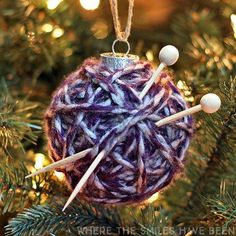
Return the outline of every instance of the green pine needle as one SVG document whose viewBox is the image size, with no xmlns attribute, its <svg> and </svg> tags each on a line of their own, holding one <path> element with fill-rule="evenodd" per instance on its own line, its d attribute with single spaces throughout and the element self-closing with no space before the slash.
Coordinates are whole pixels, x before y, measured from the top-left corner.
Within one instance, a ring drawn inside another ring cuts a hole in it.
<svg viewBox="0 0 236 236">
<path fill-rule="evenodd" d="M 232 227 L 236 224 L 236 183 L 229 179 L 227 180 L 222 180 L 221 185 L 220 193 L 217 195 L 213 197 L 206 199 L 206 205 L 209 207 L 210 213 L 209 217 L 213 218 L 216 221 L 221 222 L 221 223 L 225 229 Z"/>
<path fill-rule="evenodd" d="M 21 101 L 16 99 L 10 95 L 10 91 L 8 90 L 4 79 L 0 80 L 0 89 L 3 91 L 0 95 L 0 146 L 5 152 L 5 153 L 9 154 L 8 149 L 15 147 L 20 147 L 23 149 L 22 141 L 27 141 L 36 144 L 38 130 L 41 130 L 40 124 L 41 122 L 37 116 L 37 111 L 39 107 L 37 103 L 31 102 L 22 97 Z"/>
<path fill-rule="evenodd" d="M 54 178 L 52 174 L 45 174 L 28 179 L 25 179 L 26 174 L 27 176 L 28 171 L 25 165 L 21 163 L 15 164 L 11 162 L 1 161 L 0 164 L 0 213 L 3 214 L 22 210 L 26 207 L 29 207 L 33 204 L 37 204 L 41 203 L 42 199 L 47 199 L 48 201 L 55 196 L 60 196 L 63 190 L 62 185 Z"/>
<path fill-rule="evenodd" d="M 6 228 L 7 234 L 5 235 L 23 236 L 46 235 L 48 234 L 53 235 L 70 235 L 68 236 L 76 235 L 80 232 L 87 229 L 84 227 L 105 227 L 110 229 L 114 233 L 116 233 L 120 223 L 120 219 L 117 212 L 108 208 L 101 207 L 97 206 L 96 207 L 88 204 L 83 204 L 79 202 L 74 202 L 67 208 L 66 212 L 62 212 L 63 204 L 57 204 L 42 206 L 35 206 L 21 213 L 14 219 L 10 220 L 9 224 Z M 88 235 L 87 233 L 82 235 Z"/>
</svg>

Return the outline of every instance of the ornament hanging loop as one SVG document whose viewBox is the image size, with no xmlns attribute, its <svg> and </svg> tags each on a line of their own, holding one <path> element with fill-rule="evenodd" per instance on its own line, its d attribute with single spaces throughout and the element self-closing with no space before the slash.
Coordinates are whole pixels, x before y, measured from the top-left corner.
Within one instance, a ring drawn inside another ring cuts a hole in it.
<svg viewBox="0 0 236 236">
<path fill-rule="evenodd" d="M 113 42 L 112 47 L 112 52 L 114 55 L 118 53 L 115 51 L 115 46 L 117 42 L 121 42 L 126 43 L 127 47 L 127 49 L 125 53 L 123 54 L 126 56 L 129 54 L 130 50 L 130 45 L 128 41 L 126 40 L 121 39 L 117 39 Z"/>
<path fill-rule="evenodd" d="M 110 3 L 111 9 L 114 25 L 115 30 L 117 39 L 113 42 L 112 46 L 112 50 L 113 54 L 116 54 L 115 49 L 115 44 L 118 42 L 125 42 L 127 45 L 127 50 L 125 54 L 123 55 L 127 56 L 129 53 L 130 49 L 130 45 L 128 41 L 128 39 L 130 35 L 132 20 L 133 12 L 134 0 L 128 0 L 129 2 L 128 14 L 126 26 L 124 30 L 122 30 L 118 12 L 118 0 L 110 0 Z"/>
<path fill-rule="evenodd" d="M 127 21 L 125 28 L 122 30 L 118 12 L 118 0 L 109 0 L 110 2 L 111 10 L 113 19 L 114 27 L 116 34 L 116 40 L 113 42 L 112 47 L 112 52 L 106 53 L 101 54 L 102 64 L 108 68 L 112 70 L 116 70 L 123 69 L 128 66 L 133 64 L 139 60 L 139 57 L 135 55 L 129 54 L 130 50 L 130 45 L 128 41 L 128 39 L 130 35 L 132 20 L 133 12 L 134 0 L 127 0 L 129 1 L 129 5 Z M 120 53 L 116 51 L 115 47 L 118 42 L 122 42 L 126 44 L 127 45 L 127 49 L 125 53 Z"/>
</svg>

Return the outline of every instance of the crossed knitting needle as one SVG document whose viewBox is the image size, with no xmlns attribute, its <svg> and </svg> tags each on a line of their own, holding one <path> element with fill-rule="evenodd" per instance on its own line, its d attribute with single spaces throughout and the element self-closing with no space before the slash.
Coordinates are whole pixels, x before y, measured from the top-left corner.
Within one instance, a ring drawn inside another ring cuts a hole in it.
<svg viewBox="0 0 236 236">
<path fill-rule="evenodd" d="M 221 100 L 216 94 L 210 93 L 203 96 L 200 101 L 200 104 L 193 107 L 177 113 L 162 119 L 155 123 L 157 127 L 163 126 L 164 125 L 175 121 L 192 114 L 198 112 L 202 110 L 207 113 L 214 113 L 219 109 L 221 105 Z M 155 81 L 159 76 L 161 72 L 166 66 L 170 66 L 176 63 L 177 59 L 178 61 L 179 54 L 178 50 L 172 45 L 167 45 L 161 49 L 159 54 L 159 58 L 161 62 L 160 64 L 150 79 L 146 84 L 144 88 L 139 95 L 139 97 L 141 100 L 147 93 L 151 87 L 155 82 Z M 92 163 L 80 180 L 67 201 L 62 211 L 66 209 L 76 196 L 84 185 L 95 169 L 106 154 L 103 149 L 97 156 Z M 93 148 L 89 148 L 59 161 L 53 163 L 25 177 L 27 178 L 32 177 L 45 172 L 56 169 L 58 167 L 63 166 L 69 163 L 72 163 L 86 156 Z"/>
</svg>

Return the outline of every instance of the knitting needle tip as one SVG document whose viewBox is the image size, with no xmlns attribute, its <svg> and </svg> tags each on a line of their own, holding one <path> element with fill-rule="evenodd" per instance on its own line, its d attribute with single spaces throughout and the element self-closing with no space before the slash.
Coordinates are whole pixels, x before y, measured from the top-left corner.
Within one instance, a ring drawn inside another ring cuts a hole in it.
<svg viewBox="0 0 236 236">
<path fill-rule="evenodd" d="M 94 171 L 98 165 L 104 157 L 106 154 L 105 150 L 102 150 L 96 157 L 92 163 L 86 171 L 85 173 L 80 180 L 71 194 L 62 211 L 64 211 L 69 205 L 77 195 L 87 181 L 88 179 Z"/>
<path fill-rule="evenodd" d="M 27 179 L 28 178 L 33 177 L 39 174 L 44 173 L 51 170 L 54 170 L 59 167 L 64 166 L 67 164 L 73 163 L 74 162 L 86 156 L 92 149 L 90 148 L 87 149 L 82 151 L 66 158 L 59 161 L 53 163 L 43 168 L 42 168 L 35 172 L 26 176 L 25 178 Z"/>
</svg>

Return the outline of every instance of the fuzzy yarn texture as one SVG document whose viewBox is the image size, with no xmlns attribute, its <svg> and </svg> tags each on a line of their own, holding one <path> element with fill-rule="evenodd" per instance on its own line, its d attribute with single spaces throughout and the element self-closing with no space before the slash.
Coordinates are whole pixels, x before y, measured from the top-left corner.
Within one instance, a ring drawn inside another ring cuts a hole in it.
<svg viewBox="0 0 236 236">
<path fill-rule="evenodd" d="M 148 62 L 140 61 L 123 69 L 113 70 L 104 66 L 101 61 L 93 58 L 85 61 L 82 66 L 68 76 L 62 83 L 53 95 L 52 101 L 45 115 L 46 130 L 50 155 L 55 162 L 88 148 L 92 148 L 91 152 L 81 159 L 58 170 L 64 172 L 70 187 L 74 189 L 77 184 L 94 159 L 100 151 L 105 150 L 106 155 L 95 170 L 79 193 L 78 197 L 94 202 L 107 204 L 134 203 L 143 201 L 170 183 L 174 175 L 182 169 L 184 157 L 193 131 L 192 116 L 187 116 L 177 121 L 158 128 L 155 124 L 158 120 L 187 108 L 186 102 L 171 80 L 171 76 L 164 72 L 160 76 L 144 98 L 140 100 L 138 96 L 153 73 L 152 67 Z"/>
</svg>

